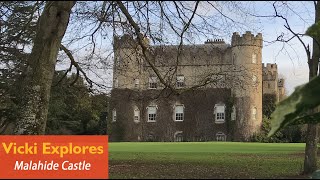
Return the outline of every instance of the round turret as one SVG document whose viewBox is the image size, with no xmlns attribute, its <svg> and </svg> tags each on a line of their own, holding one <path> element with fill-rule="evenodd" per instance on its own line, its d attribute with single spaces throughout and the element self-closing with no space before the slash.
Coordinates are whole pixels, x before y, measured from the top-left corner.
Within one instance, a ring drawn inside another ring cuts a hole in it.
<svg viewBox="0 0 320 180">
<path fill-rule="evenodd" d="M 262 45 L 262 34 L 258 33 L 255 37 L 250 31 L 248 31 L 241 36 L 237 33 L 233 33 L 231 45 L 232 47 L 232 54 L 233 62 L 234 66 L 240 70 L 236 75 L 239 79 L 241 85 L 233 87 L 233 92 L 236 98 L 235 105 L 242 110 L 238 114 L 236 125 L 235 139 L 242 140 L 249 140 L 249 138 L 260 130 L 262 122 Z"/>
</svg>

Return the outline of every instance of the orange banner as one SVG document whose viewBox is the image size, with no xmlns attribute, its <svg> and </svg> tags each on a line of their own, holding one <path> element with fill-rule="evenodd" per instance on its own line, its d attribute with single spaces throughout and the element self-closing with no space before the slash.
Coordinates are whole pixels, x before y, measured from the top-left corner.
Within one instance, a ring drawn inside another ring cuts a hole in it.
<svg viewBox="0 0 320 180">
<path fill-rule="evenodd" d="M 45 178 L 56 179 L 64 178 L 77 179 L 108 179 L 108 136 L 54 136 L 50 135 L 46 136 L 22 136 L 0 136 L 0 178 L 11 179 L 41 179 Z"/>
</svg>

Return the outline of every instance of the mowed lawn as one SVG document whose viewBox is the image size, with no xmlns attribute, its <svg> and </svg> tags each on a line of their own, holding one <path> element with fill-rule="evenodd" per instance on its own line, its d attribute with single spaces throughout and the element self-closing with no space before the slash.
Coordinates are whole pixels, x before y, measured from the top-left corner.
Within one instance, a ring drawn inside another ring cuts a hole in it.
<svg viewBox="0 0 320 180">
<path fill-rule="evenodd" d="M 304 153 L 305 143 L 251 143 L 229 142 L 196 142 L 166 143 L 162 142 L 152 143 L 146 142 L 144 143 L 109 143 L 109 174 L 110 178 L 189 178 L 309 178 L 299 175 L 303 168 Z"/>
</svg>

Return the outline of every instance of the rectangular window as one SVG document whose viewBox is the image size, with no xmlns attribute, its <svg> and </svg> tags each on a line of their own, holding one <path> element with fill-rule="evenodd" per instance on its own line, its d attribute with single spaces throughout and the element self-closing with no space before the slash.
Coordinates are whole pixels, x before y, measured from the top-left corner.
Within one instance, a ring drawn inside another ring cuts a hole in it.
<svg viewBox="0 0 320 180">
<path fill-rule="evenodd" d="M 177 76 L 177 86 L 178 88 L 186 86 L 185 85 L 185 81 L 184 76 Z"/>
<path fill-rule="evenodd" d="M 257 59 L 255 58 L 257 58 L 256 54 L 252 54 L 252 63 L 256 64 L 257 63 Z"/>
<path fill-rule="evenodd" d="M 112 113 L 112 121 L 115 122 L 116 120 L 116 110 L 113 110 Z"/>
<path fill-rule="evenodd" d="M 139 87 L 139 79 L 135 79 L 134 82 L 134 87 L 137 88 Z"/>
<path fill-rule="evenodd" d="M 236 109 L 234 105 L 232 108 L 231 119 L 232 121 L 236 120 Z"/>
<path fill-rule="evenodd" d="M 157 77 L 149 77 L 149 89 L 157 89 Z"/>
<path fill-rule="evenodd" d="M 148 118 L 149 123 L 151 121 L 156 121 L 156 114 L 149 114 L 149 120 Z"/>
<path fill-rule="evenodd" d="M 218 123 L 223 123 L 225 120 L 225 106 L 223 105 L 216 105 L 215 108 L 215 122 Z"/>
<path fill-rule="evenodd" d="M 257 108 L 253 107 L 255 108 L 252 108 L 252 119 L 255 120 L 257 119 Z"/>
<path fill-rule="evenodd" d="M 217 118 L 216 119 L 220 121 L 225 119 L 224 116 L 226 114 L 222 113 L 217 113 Z"/>
<path fill-rule="evenodd" d="M 148 109 L 148 122 L 155 122 L 156 120 L 156 115 L 157 111 L 156 106 L 149 106 Z"/>
<path fill-rule="evenodd" d="M 182 105 L 178 105 L 176 106 L 175 107 L 175 121 L 183 121 L 184 119 L 184 106 Z"/>
<path fill-rule="evenodd" d="M 140 113 L 139 109 L 135 109 L 134 112 L 134 122 L 140 122 Z"/>
</svg>

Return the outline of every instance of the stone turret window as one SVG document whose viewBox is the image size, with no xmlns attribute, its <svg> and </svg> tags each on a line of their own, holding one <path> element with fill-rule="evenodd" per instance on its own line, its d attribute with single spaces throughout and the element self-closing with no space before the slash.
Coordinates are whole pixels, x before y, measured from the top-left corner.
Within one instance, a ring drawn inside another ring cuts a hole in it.
<svg viewBox="0 0 320 180">
<path fill-rule="evenodd" d="M 231 119 L 232 121 L 236 120 L 236 109 L 234 105 L 232 108 L 231 117 Z"/>
<path fill-rule="evenodd" d="M 139 82 L 140 84 L 139 79 L 134 79 L 134 87 L 137 88 L 139 87 Z"/>
<path fill-rule="evenodd" d="M 223 104 L 216 104 L 214 108 L 215 119 L 215 123 L 224 123 L 225 121 L 225 105 Z"/>
<path fill-rule="evenodd" d="M 258 108 L 254 107 L 252 109 L 252 119 L 255 120 L 257 119 L 257 109 Z"/>
<path fill-rule="evenodd" d="M 177 75 L 177 81 L 176 84 L 177 82 L 177 87 L 180 88 L 185 86 L 185 79 L 183 75 L 179 75 L 178 77 Z"/>
<path fill-rule="evenodd" d="M 184 105 L 175 105 L 175 121 L 183 121 L 184 119 Z"/>
<path fill-rule="evenodd" d="M 149 89 L 157 89 L 157 78 L 158 77 L 153 76 L 149 77 Z"/>
<path fill-rule="evenodd" d="M 226 136 L 223 132 L 219 132 L 217 133 L 216 134 L 216 140 L 219 141 L 226 141 Z"/>
<path fill-rule="evenodd" d="M 254 52 L 254 54 L 252 54 L 252 63 L 255 64 L 257 63 L 257 56 Z"/>
<path fill-rule="evenodd" d="M 157 108 L 157 106 L 152 105 L 154 106 L 149 106 L 147 107 L 148 115 L 148 122 L 156 122 Z"/>
<path fill-rule="evenodd" d="M 112 114 L 112 121 L 115 122 L 116 122 L 117 117 L 116 113 L 116 109 L 113 109 Z"/>
<path fill-rule="evenodd" d="M 137 108 L 135 108 L 134 111 L 134 122 L 138 123 L 139 121 L 140 123 L 140 110 Z"/>
<path fill-rule="evenodd" d="M 258 80 L 256 75 L 253 75 L 252 77 L 253 85 L 257 85 Z"/>
</svg>

